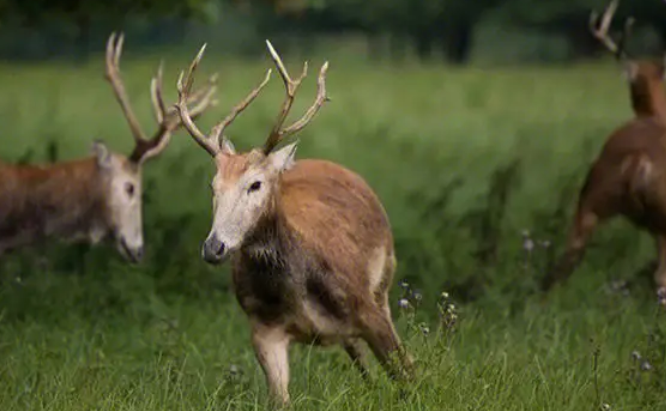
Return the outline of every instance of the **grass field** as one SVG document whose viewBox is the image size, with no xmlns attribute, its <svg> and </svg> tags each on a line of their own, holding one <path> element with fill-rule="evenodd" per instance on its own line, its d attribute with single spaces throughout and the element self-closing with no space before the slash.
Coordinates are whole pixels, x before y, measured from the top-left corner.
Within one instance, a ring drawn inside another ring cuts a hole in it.
<svg viewBox="0 0 666 411">
<path fill-rule="evenodd" d="M 533 291 L 545 267 L 561 248 L 573 204 L 586 168 L 611 130 L 630 117 L 627 91 L 617 67 L 610 65 L 551 68 L 454 69 L 437 66 L 374 66 L 343 58 L 331 61 L 328 85 L 332 101 L 301 137 L 299 156 L 330 158 L 363 174 L 383 200 L 393 224 L 400 264 L 391 300 L 400 332 L 418 363 L 417 383 L 404 388 L 390 382 L 373 361 L 373 383 L 363 383 L 341 350 L 296 346 L 292 351 L 291 391 L 295 410 L 666 410 L 666 331 L 648 271 L 642 270 L 653 257 L 652 239 L 619 220 L 598 232 L 582 265 L 568 283 L 544 299 Z M 145 212 L 147 259 L 142 266 L 127 266 L 110 247 L 48 245 L 4 258 L 0 269 L 0 410 L 262 410 L 267 402 L 264 379 L 250 347 L 247 323 L 229 289 L 229 269 L 208 267 L 199 257 L 200 245 L 209 228 L 211 160 L 181 132 L 162 157 L 146 166 Z M 128 151 L 132 140 L 108 87 L 103 81 L 101 63 L 85 65 L 0 66 L 2 136 L 0 154 L 2 160 L 38 162 L 87 156 L 92 138 L 104 138 L 114 149 Z M 201 122 L 209 126 L 258 81 L 269 62 L 222 61 L 210 55 L 201 70 L 221 72 L 220 105 Z M 263 142 L 283 95 L 276 77 L 263 95 L 234 125 L 229 133 L 239 149 Z M 158 58 L 124 61 L 126 83 L 144 125 L 151 125 L 148 83 Z M 173 98 L 176 72 L 188 62 L 186 55 L 167 58 L 168 97 Z M 447 291 L 458 315 L 456 325 L 440 315 L 437 303 L 441 291 Z M 309 104 L 315 88 L 311 77 L 294 112 Z M 397 284 L 403 279 L 423 297 L 419 304 Z M 413 309 L 398 310 L 397 300 L 410 297 Z M 524 247 L 524 229 L 536 247 Z M 322 60 L 312 59 L 312 73 Z"/>
</svg>

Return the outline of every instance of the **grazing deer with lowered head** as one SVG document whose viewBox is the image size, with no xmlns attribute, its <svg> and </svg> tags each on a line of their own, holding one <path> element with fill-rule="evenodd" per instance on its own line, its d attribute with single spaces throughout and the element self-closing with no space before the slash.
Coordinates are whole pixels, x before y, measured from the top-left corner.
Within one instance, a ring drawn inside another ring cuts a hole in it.
<svg viewBox="0 0 666 411">
<path fill-rule="evenodd" d="M 141 168 L 145 162 L 161 153 L 168 144 L 171 135 L 182 123 L 175 107 L 167 109 L 162 97 L 162 66 L 151 84 L 152 101 L 158 127 L 151 139 L 146 137 L 134 114 L 120 76 L 119 64 L 124 36 L 113 33 L 109 38 L 106 51 L 106 78 L 109 82 L 128 122 L 136 144 L 129 157 L 111 152 L 102 142 L 93 143 L 93 157 L 46 166 L 0 164 L 0 253 L 50 238 L 87 241 L 96 243 L 107 237 L 114 238 L 118 249 L 123 256 L 133 262 L 138 262 L 142 258 L 143 249 Z M 212 102 L 215 85 L 211 84 L 192 95 L 184 104 L 192 105 L 192 116 L 199 116 Z"/>
<path fill-rule="evenodd" d="M 217 265 L 231 257 L 233 283 L 237 299 L 250 320 L 253 346 L 258 360 L 264 371 L 273 397 L 285 403 L 289 402 L 288 383 L 289 377 L 288 348 L 292 342 L 323 345 L 341 344 L 362 373 L 367 375 L 359 340 L 365 340 L 379 360 L 393 376 L 402 377 L 410 375 L 412 366 L 392 323 L 388 295 L 396 266 L 392 233 L 387 216 L 377 196 L 361 177 L 340 165 L 322 160 L 295 160 L 296 142 L 276 149 L 283 139 L 300 131 L 312 120 L 326 100 L 325 80 L 328 64 L 323 65 L 319 74 L 316 100 L 302 118 L 288 127 L 284 125 L 298 89 L 307 72 L 307 62 L 299 78 L 292 79 L 268 40 L 269 51 L 286 88 L 286 96 L 276 122 L 263 147 L 239 154 L 224 133 L 227 126 L 252 102 L 269 80 L 271 70 L 258 86 L 206 135 L 199 130 L 192 120 L 186 103 L 193 83 L 193 74 L 202 57 L 204 47 L 178 82 L 180 112 L 184 125 L 196 142 L 214 158 L 217 172 L 212 182 L 213 198 L 213 226 L 202 248 L 203 260 Z M 401 362 L 400 366 L 392 361 L 392 354 Z"/>
<path fill-rule="evenodd" d="M 580 192 L 577 207 L 565 252 L 556 264 L 543 279 L 542 289 L 548 290 L 555 284 L 568 278 L 583 257 L 586 244 L 595 229 L 604 222 L 618 215 L 626 217 L 637 226 L 646 230 L 655 237 L 659 259 L 654 278 L 658 287 L 666 287 L 666 97 L 663 90 L 664 62 L 630 61 L 623 47 L 632 22 L 627 22 L 621 42 L 615 43 L 608 34 L 609 25 L 619 2 L 615 0 L 608 6 L 598 25 L 595 14 L 591 20 L 593 34 L 622 61 L 629 78 L 632 103 L 636 117 L 611 134 L 588 173 L 586 180 Z"/>
</svg>

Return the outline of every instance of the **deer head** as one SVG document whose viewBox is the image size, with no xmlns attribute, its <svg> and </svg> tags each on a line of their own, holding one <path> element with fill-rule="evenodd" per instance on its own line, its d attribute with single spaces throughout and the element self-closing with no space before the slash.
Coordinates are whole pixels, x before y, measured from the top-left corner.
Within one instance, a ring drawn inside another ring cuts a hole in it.
<svg viewBox="0 0 666 411">
<path fill-rule="evenodd" d="M 97 142 L 92 146 L 103 189 L 108 225 L 121 253 L 130 260 L 135 262 L 141 259 L 143 250 L 142 207 L 142 166 L 146 161 L 159 155 L 168 145 L 171 134 L 182 125 L 179 114 L 174 107 L 167 109 L 162 96 L 162 65 L 159 66 L 156 76 L 151 80 L 151 95 L 157 129 L 151 138 L 147 138 L 134 113 L 121 78 L 119 65 L 124 36 L 113 33 L 108 40 L 106 51 L 106 79 L 110 83 L 115 96 L 128 123 L 135 142 L 134 148 L 129 156 L 113 153 L 101 142 Z M 212 97 L 215 91 L 215 76 L 209 80 L 209 84 L 193 93 L 182 103 L 193 107 L 189 110 L 193 117 L 199 116 L 210 106 L 216 104 Z"/>
<path fill-rule="evenodd" d="M 203 55 L 205 44 L 194 59 L 186 74 L 182 72 L 178 82 L 179 101 L 177 106 L 186 129 L 198 144 L 216 160 L 217 172 L 212 183 L 214 216 L 211 230 L 203 246 L 202 253 L 205 260 L 210 263 L 221 263 L 230 255 L 239 249 L 256 228 L 260 220 L 275 210 L 275 200 L 281 173 L 293 166 L 297 142 L 292 143 L 279 149 L 275 149 L 285 137 L 296 134 L 311 122 L 320 109 L 327 100 L 325 82 L 328 63 L 324 63 L 319 74 L 317 95 L 313 104 L 299 120 L 287 127 L 283 127 L 291 108 L 297 91 L 302 81 L 307 75 L 307 61 L 298 79 L 292 79 L 271 43 L 267 40 L 268 49 L 284 83 L 286 95 L 274 127 L 262 147 L 253 149 L 246 153 L 237 153 L 231 141 L 225 136 L 224 131 L 233 121 L 257 96 L 270 79 L 270 68 L 261 83 L 249 93 L 245 99 L 235 106 L 224 120 L 214 126 L 208 135 L 201 132 L 194 123 L 187 103 L 194 80 L 193 75 Z"/>
<path fill-rule="evenodd" d="M 624 24 L 624 29 L 617 43 L 610 37 L 609 30 L 613 17 L 619 4 L 619 0 L 612 0 L 600 17 L 596 12 L 592 12 L 590 20 L 590 29 L 594 37 L 598 39 L 615 57 L 622 65 L 627 79 L 630 85 L 632 104 L 635 112 L 640 115 L 666 114 L 666 101 L 663 95 L 663 82 L 666 62 L 663 57 L 658 60 L 636 60 L 631 58 L 626 50 L 626 43 L 630 35 L 634 22 L 633 18 L 628 18 Z"/>
</svg>

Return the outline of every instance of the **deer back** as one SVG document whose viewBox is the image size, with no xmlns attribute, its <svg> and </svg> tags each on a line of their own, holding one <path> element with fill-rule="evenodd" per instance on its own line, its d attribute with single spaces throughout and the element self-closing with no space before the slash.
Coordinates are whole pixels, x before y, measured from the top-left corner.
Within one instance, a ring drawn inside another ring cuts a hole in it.
<svg viewBox="0 0 666 411">
<path fill-rule="evenodd" d="M 381 250 L 383 256 L 393 254 L 393 240 L 389 222 L 385 211 L 376 195 L 363 179 L 351 171 L 331 162 L 322 160 L 302 160 L 296 162 L 293 168 L 283 174 L 279 195 L 279 205 L 288 227 L 296 233 L 302 244 L 303 249 L 315 254 L 336 272 L 343 273 L 361 278 L 368 268 L 368 262 Z"/>
<path fill-rule="evenodd" d="M 106 222 L 104 186 L 101 182 L 99 171 L 94 158 L 80 160 L 44 167 L 0 164 L 0 249 L 7 248 L 11 245 L 19 246 L 53 234 L 74 234 L 90 221 Z"/>
</svg>

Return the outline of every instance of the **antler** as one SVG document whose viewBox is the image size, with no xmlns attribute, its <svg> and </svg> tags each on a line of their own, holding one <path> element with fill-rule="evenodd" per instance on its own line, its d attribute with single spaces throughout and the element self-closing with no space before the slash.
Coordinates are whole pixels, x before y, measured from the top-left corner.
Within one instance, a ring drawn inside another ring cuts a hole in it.
<svg viewBox="0 0 666 411">
<path fill-rule="evenodd" d="M 126 92 L 120 73 L 119 65 L 124 39 L 124 34 L 112 33 L 107 43 L 106 56 L 106 79 L 110 82 L 116 98 L 126 118 L 135 142 L 135 147 L 129 157 L 132 162 L 140 163 L 157 155 L 165 149 L 170 139 L 171 133 L 182 125 L 179 114 L 175 108 L 171 107 L 167 109 L 163 100 L 162 91 L 163 65 L 159 66 L 156 76 L 151 79 L 151 99 L 156 120 L 158 124 L 158 129 L 152 138 L 147 139 L 135 115 Z M 216 90 L 216 76 L 212 76 L 209 80 L 207 85 L 198 90 L 187 99 L 186 104 L 194 106 L 190 112 L 193 117 L 199 116 L 209 107 L 215 105 L 216 101 L 212 98 Z"/>
<path fill-rule="evenodd" d="M 618 43 L 614 42 L 608 33 L 612 19 L 619 5 L 619 0 L 613 0 L 609 3 L 601 18 L 596 11 L 592 11 L 590 18 L 590 29 L 594 37 L 598 39 L 609 51 L 615 55 L 616 59 L 623 60 L 629 57 L 625 50 L 626 42 L 630 34 L 634 22 L 634 18 L 628 18 L 625 22 L 624 29 Z"/>
<path fill-rule="evenodd" d="M 188 102 L 194 95 L 190 96 L 190 92 L 194 81 L 194 74 L 203 56 L 206 46 L 204 44 L 190 65 L 186 73 L 182 71 L 178 79 L 177 86 L 179 98 L 176 108 L 179 111 L 182 122 L 189 133 L 199 145 L 214 157 L 223 149 L 224 130 L 234 121 L 237 116 L 249 106 L 268 82 L 271 75 L 271 69 L 268 70 L 263 81 L 248 94 L 242 101 L 232 108 L 231 112 L 219 123 L 213 127 L 207 136 L 194 124 L 195 111 L 188 108 Z"/>
<path fill-rule="evenodd" d="M 329 99 L 326 95 L 325 79 L 328 68 L 328 62 L 325 62 L 321 67 L 318 79 L 318 89 L 316 98 L 313 104 L 300 119 L 284 129 L 282 127 L 287 118 L 292 106 L 297 91 L 302 81 L 307 75 L 308 63 L 304 63 L 301 75 L 295 79 L 291 79 L 280 57 L 269 40 L 265 40 L 272 58 L 283 80 L 285 86 L 286 96 L 279 114 L 276 123 L 271 132 L 263 147 L 264 154 L 268 154 L 287 136 L 297 133 L 310 123 L 323 105 Z"/>
</svg>

